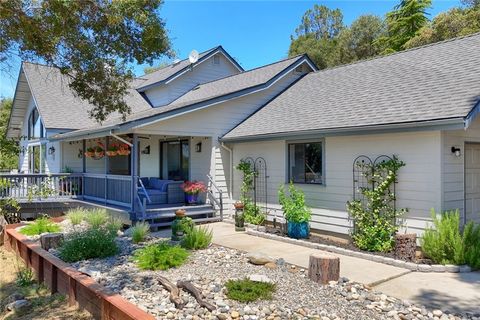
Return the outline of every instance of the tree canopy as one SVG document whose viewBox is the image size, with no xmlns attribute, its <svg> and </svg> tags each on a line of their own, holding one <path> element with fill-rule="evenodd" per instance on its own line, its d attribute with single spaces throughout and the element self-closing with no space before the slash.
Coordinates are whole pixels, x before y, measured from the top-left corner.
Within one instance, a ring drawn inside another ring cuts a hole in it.
<svg viewBox="0 0 480 320">
<path fill-rule="evenodd" d="M 162 0 L 125 0 L 119 1 L 99 0 L 77 1 L 52 0 L 47 1 L 25 0 L 0 1 L 0 61 L 3 69 L 7 68 L 10 58 L 16 54 L 23 60 L 40 62 L 57 68 L 70 79 L 69 86 L 80 97 L 90 102 L 93 106 L 89 115 L 102 123 L 111 112 L 118 112 L 125 117 L 130 111 L 130 107 L 124 101 L 133 73 L 128 65 L 132 63 L 152 63 L 158 58 L 171 55 L 170 43 L 165 28 L 165 24 L 159 15 Z"/>
<path fill-rule="evenodd" d="M 299 25 L 295 31 L 296 37 L 292 36 L 289 51 L 290 56 L 307 53 L 317 65 L 321 69 L 368 58 L 383 54 L 388 54 L 422 45 L 470 34 L 480 31 L 480 0 L 463 0 L 464 7 L 454 8 L 446 12 L 440 13 L 430 22 L 428 10 L 431 6 L 431 0 L 402 0 L 383 18 L 372 15 L 362 15 L 348 26 L 343 25 L 343 16 L 340 10 L 316 5 L 304 14 Z"/>
<path fill-rule="evenodd" d="M 0 102 L 0 169 L 13 169 L 17 168 L 18 158 L 18 145 L 15 141 L 6 138 L 7 129 L 12 106 L 12 99 L 1 99 Z"/>
</svg>

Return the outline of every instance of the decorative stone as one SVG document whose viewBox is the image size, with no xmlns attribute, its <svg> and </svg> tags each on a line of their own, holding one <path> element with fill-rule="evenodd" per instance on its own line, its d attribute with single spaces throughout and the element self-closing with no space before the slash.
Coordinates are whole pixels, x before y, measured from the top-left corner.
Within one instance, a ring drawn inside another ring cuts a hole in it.
<svg viewBox="0 0 480 320">
<path fill-rule="evenodd" d="M 433 312 L 432 312 L 434 316 L 439 317 L 441 317 L 443 314 L 444 313 L 440 310 L 433 310 Z"/>
<path fill-rule="evenodd" d="M 432 271 L 435 272 L 444 272 L 446 271 L 446 267 L 443 265 L 432 265 L 431 268 L 432 266 Z"/>
<path fill-rule="evenodd" d="M 418 271 L 423 272 L 432 272 L 432 266 L 423 264 L 419 264 L 418 267 Z"/>
<path fill-rule="evenodd" d="M 462 273 L 466 273 L 471 272 L 471 267 L 467 265 L 463 265 L 459 266 L 459 272 Z"/>
<path fill-rule="evenodd" d="M 418 265 L 416 263 L 408 262 L 406 263 L 405 264 L 405 268 L 413 271 L 417 271 L 418 269 Z"/>
<path fill-rule="evenodd" d="M 65 236 L 61 233 L 49 233 L 47 234 L 41 235 L 40 240 L 41 245 L 42 249 L 46 250 L 47 251 L 50 249 L 55 249 L 59 247 Z"/>
<path fill-rule="evenodd" d="M 268 263 L 275 263 L 275 260 L 271 257 L 262 253 L 256 252 L 252 253 L 248 253 L 247 256 L 246 256 L 249 262 L 256 265 L 264 265 Z"/>
<path fill-rule="evenodd" d="M 30 306 L 30 304 L 27 300 L 23 299 L 19 300 L 17 300 L 13 302 L 8 305 L 7 304 L 7 309 L 11 311 L 15 310 L 19 310 L 23 308 Z"/>
<path fill-rule="evenodd" d="M 460 267 L 457 265 L 445 265 L 446 271 L 447 272 L 454 273 L 458 273 L 460 271 Z"/>
<path fill-rule="evenodd" d="M 272 262 L 269 262 L 264 265 L 266 268 L 272 269 L 276 269 L 277 268 L 277 264 Z"/>
<path fill-rule="evenodd" d="M 249 280 L 257 282 L 272 283 L 274 283 L 271 279 L 264 275 L 254 274 L 253 275 L 249 275 L 248 278 Z"/>
<path fill-rule="evenodd" d="M 231 314 L 230 314 L 233 319 L 236 319 L 240 317 L 240 315 L 238 311 L 232 311 Z"/>
</svg>

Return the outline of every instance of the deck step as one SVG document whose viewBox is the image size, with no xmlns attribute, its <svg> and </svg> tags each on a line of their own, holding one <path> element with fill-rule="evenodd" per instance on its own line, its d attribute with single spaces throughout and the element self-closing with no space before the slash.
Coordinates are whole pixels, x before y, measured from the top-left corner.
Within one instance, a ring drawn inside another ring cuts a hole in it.
<svg viewBox="0 0 480 320">
<path fill-rule="evenodd" d="M 214 222 L 221 221 L 220 217 L 213 217 L 209 218 L 202 218 L 194 219 L 194 222 L 198 224 L 199 223 L 210 222 Z M 171 225 L 171 222 L 161 222 L 159 223 L 150 223 L 150 226 L 154 229 L 160 228 L 163 227 L 167 227 Z"/>
</svg>

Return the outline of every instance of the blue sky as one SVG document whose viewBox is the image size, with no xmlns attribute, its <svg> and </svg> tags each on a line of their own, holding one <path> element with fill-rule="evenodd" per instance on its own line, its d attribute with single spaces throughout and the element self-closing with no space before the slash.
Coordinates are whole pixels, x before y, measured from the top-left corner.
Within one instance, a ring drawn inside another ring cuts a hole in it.
<svg viewBox="0 0 480 320">
<path fill-rule="evenodd" d="M 246 70 L 276 61 L 287 56 L 290 39 L 304 12 L 315 4 L 323 4 L 331 8 L 340 8 L 344 15 L 344 23 L 349 24 L 357 17 L 362 14 L 374 14 L 382 16 L 393 8 L 398 1 L 384 0 L 380 1 L 240 1 L 190 1 L 166 0 L 160 12 L 161 16 L 165 19 L 174 48 L 180 58 L 186 58 L 191 50 L 195 49 L 200 52 L 221 44 Z M 0 97 L 9 97 L 13 96 L 20 61 L 13 61 L 14 68 L 9 72 L 3 72 L 0 76 Z M 460 1 L 448 0 L 433 0 L 433 8 L 429 10 L 431 17 L 452 7 L 460 5 Z M 134 66 L 135 73 L 140 76 L 143 72 L 143 66 Z"/>
</svg>

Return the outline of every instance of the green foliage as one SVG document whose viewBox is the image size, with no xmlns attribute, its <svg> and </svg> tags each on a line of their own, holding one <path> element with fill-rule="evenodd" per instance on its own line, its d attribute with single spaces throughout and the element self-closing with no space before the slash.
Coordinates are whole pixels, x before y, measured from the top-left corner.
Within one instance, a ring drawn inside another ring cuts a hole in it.
<svg viewBox="0 0 480 320">
<path fill-rule="evenodd" d="M 132 258 L 140 269 L 147 270 L 166 270 L 173 267 L 181 266 L 187 259 L 189 255 L 187 250 L 178 246 L 172 246 L 166 241 L 155 244 L 149 245 L 141 249 L 135 251 Z"/>
<path fill-rule="evenodd" d="M 465 227 L 463 233 L 463 239 L 464 253 L 465 263 L 475 269 L 480 269 L 480 224 L 475 224 L 471 220 Z"/>
<path fill-rule="evenodd" d="M 252 167 L 251 163 L 246 161 L 242 159 L 235 168 L 243 173 L 243 178 L 241 188 L 241 201 L 244 205 L 244 211 L 243 213 L 245 222 L 257 225 L 262 225 L 266 218 L 266 214 L 262 212 L 260 208 L 254 204 L 252 199 L 250 195 L 253 189 L 254 180 L 257 173 L 256 173 Z"/>
<path fill-rule="evenodd" d="M 16 279 L 15 281 L 18 286 L 23 287 L 27 287 L 31 285 L 35 282 L 34 279 L 34 273 L 31 268 L 25 267 L 24 267 L 19 269 L 16 273 Z"/>
<path fill-rule="evenodd" d="M 48 217 L 40 217 L 33 222 L 20 229 L 20 233 L 28 236 L 39 235 L 43 233 L 53 233 L 58 232 L 61 230 L 60 226 L 51 221 Z"/>
<path fill-rule="evenodd" d="M 378 40 L 379 43 L 383 43 L 385 47 L 384 53 L 389 53 L 405 49 L 405 45 L 410 39 L 414 38 L 423 27 L 427 25 L 429 21 L 427 17 L 428 13 L 425 11 L 431 7 L 431 0 L 401 0 L 399 4 L 391 12 L 387 13 L 386 21 L 387 25 L 388 35 Z"/>
<path fill-rule="evenodd" d="M 228 280 L 225 285 L 227 289 L 226 295 L 230 299 L 245 303 L 252 302 L 258 300 L 271 300 L 272 296 L 275 291 L 275 285 L 270 283 L 258 282 L 252 281 L 248 279 L 243 279 L 241 280 Z"/>
<path fill-rule="evenodd" d="M 4 217 L 8 224 L 16 223 L 20 222 L 20 218 L 18 213 L 20 209 L 20 206 L 18 202 L 15 198 L 7 197 L 2 197 L 0 200 L 0 215 Z M 10 188 L 11 184 L 8 179 L 4 179 L 0 177 L 0 193 L 4 193 L 6 191 Z"/>
<path fill-rule="evenodd" d="M 354 224 L 352 238 L 356 246 L 363 250 L 387 252 L 391 250 L 394 244 L 394 234 L 397 229 L 398 218 L 407 212 L 406 208 L 398 210 L 394 207 L 395 195 L 391 190 L 391 186 L 396 182 L 399 169 L 406 164 L 398 159 L 395 155 L 391 160 L 380 163 L 374 166 L 363 164 L 355 164 L 361 166 L 366 166 L 363 171 L 368 182 L 368 185 L 373 187 L 365 187 L 360 190 L 365 200 L 364 202 L 357 200 L 347 202 L 347 209 Z"/>
<path fill-rule="evenodd" d="M 256 206 L 252 201 L 246 201 L 244 204 L 244 209 L 243 213 L 244 221 L 251 224 L 257 225 L 261 225 L 265 222 L 266 218 L 266 214 L 262 212 L 261 211 L 260 207 Z"/>
<path fill-rule="evenodd" d="M 311 209 L 306 206 L 304 194 L 302 190 L 298 189 L 294 186 L 293 182 L 290 182 L 288 189 L 288 196 L 286 193 L 284 185 L 281 185 L 278 192 L 279 202 L 281 204 L 284 215 L 287 221 L 292 222 L 299 223 L 306 222 L 310 221 L 311 217 Z"/>
<path fill-rule="evenodd" d="M 179 226 L 180 230 L 184 232 L 185 234 L 190 232 L 195 227 L 195 223 L 191 217 L 183 217 L 180 221 Z"/>
<path fill-rule="evenodd" d="M 39 185 L 33 184 L 35 185 L 28 186 L 27 193 L 27 197 L 29 202 L 32 202 L 34 198 L 41 199 L 46 199 L 52 196 L 56 195 L 56 191 L 54 187 L 54 183 L 52 179 L 48 177 L 42 181 Z"/>
<path fill-rule="evenodd" d="M 150 234 L 150 225 L 146 222 L 137 222 L 132 228 L 132 241 L 135 243 L 139 243 L 144 241 L 146 237 Z"/>
<path fill-rule="evenodd" d="M 18 143 L 12 139 L 9 139 L 6 137 L 8 126 L 12 105 L 12 99 L 8 98 L 2 98 L 0 101 L 0 169 L 14 169 L 18 168 L 18 156 L 19 150 Z"/>
<path fill-rule="evenodd" d="M 103 258 L 115 255 L 120 251 L 115 240 L 117 233 L 107 228 L 99 227 L 101 228 L 92 228 L 82 232 L 77 232 L 73 234 L 67 239 L 63 243 L 59 249 L 59 252 L 61 259 L 67 262 L 73 262 L 96 258 Z"/>
<path fill-rule="evenodd" d="M 446 212 L 438 216 L 432 208 L 432 214 L 433 226 L 426 229 L 421 240 L 422 249 L 426 255 L 436 263 L 447 264 L 467 264 L 476 269 L 480 269 L 480 225 L 476 225 L 472 222 L 466 223 L 463 233 L 460 230 L 460 215 L 458 210 L 454 211 Z"/>
<path fill-rule="evenodd" d="M 107 219 L 106 228 L 110 229 L 113 232 L 117 232 L 123 229 L 123 222 L 121 219 L 111 216 Z"/>
<path fill-rule="evenodd" d="M 453 8 L 446 12 L 441 13 L 434 18 L 433 21 L 419 31 L 416 36 L 411 39 L 405 44 L 405 48 L 411 48 L 457 37 L 472 34 L 480 31 L 480 7 L 475 8 Z"/>
<path fill-rule="evenodd" d="M 78 225 L 85 219 L 85 218 L 87 214 L 86 210 L 84 208 L 76 207 L 78 208 L 71 209 L 68 211 L 67 211 L 66 215 L 67 219 L 69 219 L 73 226 Z"/>
<path fill-rule="evenodd" d="M 190 250 L 194 250 L 203 249 L 207 248 L 211 243 L 213 235 L 212 230 L 206 227 L 200 226 L 192 228 L 189 232 L 187 232 L 181 242 L 181 246 L 186 249 Z"/>
<path fill-rule="evenodd" d="M 20 60 L 27 61 L 37 60 L 58 68 L 62 74 L 67 75 L 65 82 L 81 98 L 91 103 L 93 107 L 90 111 L 90 115 L 99 121 L 105 121 L 107 116 L 117 111 L 124 116 L 131 111 L 124 99 L 134 75 L 130 66 L 135 62 L 139 64 L 151 64 L 165 55 L 171 56 L 170 44 L 164 22 L 161 18 L 159 12 L 162 0 L 137 1 L 133 0 L 122 1 L 33 1 L 2 1 L 0 9 L 0 33 L 2 41 L 0 48 L 0 62 L 8 65 L 9 58 L 18 55 Z"/>
<path fill-rule="evenodd" d="M 105 209 L 96 208 L 94 209 L 90 209 L 86 211 L 85 218 L 84 218 L 87 223 L 90 224 L 91 227 L 96 228 L 97 228 L 107 223 L 109 217 Z"/>
<path fill-rule="evenodd" d="M 160 63 L 153 66 L 147 66 L 143 68 L 143 71 L 145 75 L 148 74 L 155 72 L 164 68 L 170 65 L 169 64 L 167 61 L 162 61 L 164 62 L 160 62 Z"/>
</svg>

